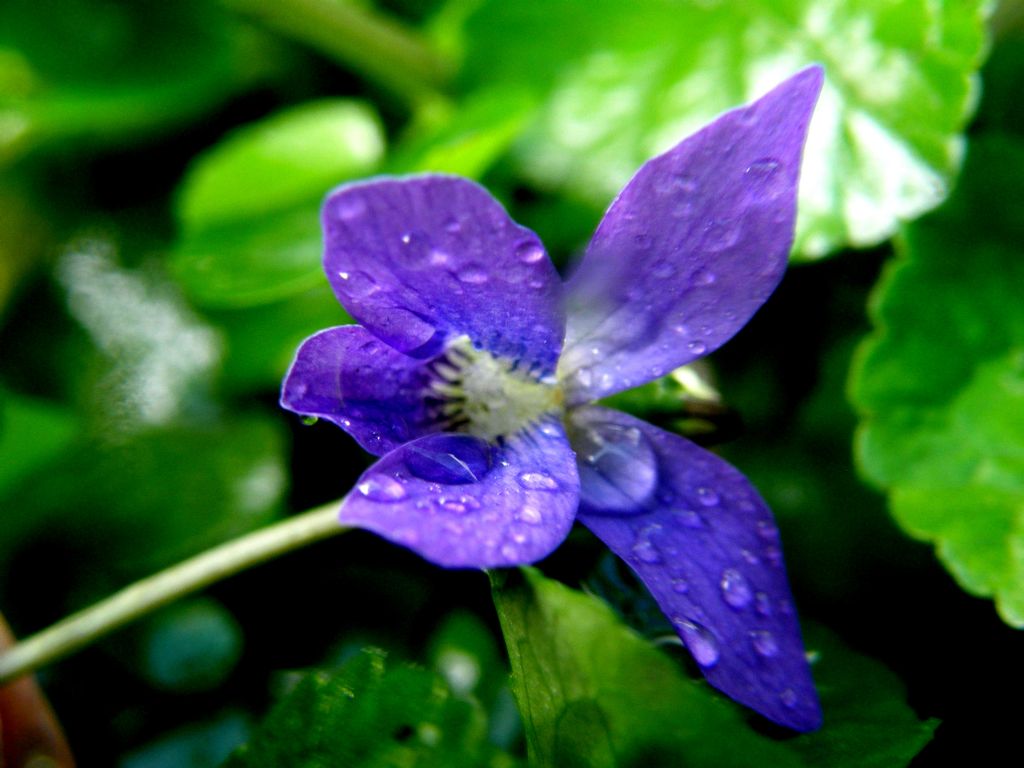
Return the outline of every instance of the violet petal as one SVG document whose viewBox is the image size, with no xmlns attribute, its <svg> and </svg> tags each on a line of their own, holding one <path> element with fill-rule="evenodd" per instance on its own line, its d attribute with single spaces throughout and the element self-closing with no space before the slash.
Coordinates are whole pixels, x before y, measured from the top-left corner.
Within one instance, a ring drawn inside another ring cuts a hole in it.
<svg viewBox="0 0 1024 768">
<path fill-rule="evenodd" d="M 449 338 L 467 334 L 474 345 L 544 375 L 554 373 L 565 329 L 561 282 L 537 235 L 512 221 L 502 206 L 484 188 L 468 180 L 450 176 L 426 175 L 392 179 L 383 178 L 341 186 L 328 197 L 321 214 L 326 238 L 324 264 L 328 279 L 342 304 L 367 329 L 398 350 L 415 357 L 430 357 L 438 353 Z"/>
<path fill-rule="evenodd" d="M 437 434 L 417 439 L 387 454 L 361 476 L 354 491 L 344 500 L 339 517 L 341 524 L 363 527 L 411 549 L 430 561 L 446 567 L 506 567 L 534 562 L 546 556 L 563 541 L 571 527 L 578 504 L 579 484 L 574 456 L 559 420 L 547 417 L 496 446 L 469 434 Z"/>
<path fill-rule="evenodd" d="M 436 409 L 427 398 L 432 377 L 428 361 L 410 357 L 393 349 L 360 326 L 342 326 L 324 330 L 306 339 L 300 347 L 284 381 L 280 402 L 283 407 L 299 414 L 326 419 L 340 426 L 355 438 L 366 451 L 380 456 L 407 441 L 443 429 Z"/>
<path fill-rule="evenodd" d="M 648 588 L 712 685 L 772 720 L 796 730 L 813 730 L 820 725 L 821 715 L 785 573 L 777 530 L 769 509 L 743 475 L 721 459 L 686 440 L 622 413 L 597 406 L 575 410 L 571 432 L 574 446 L 590 432 L 608 433 L 617 429 L 635 431 L 639 474 L 655 478 L 631 509 L 624 506 L 621 494 L 612 494 L 609 506 L 606 485 L 592 482 L 584 468 L 588 456 L 581 450 L 581 496 L 579 519 L 631 567 Z"/>
<path fill-rule="evenodd" d="M 568 383 L 568 404 L 581 404 L 650 381 L 719 347 L 739 330 L 772 293 L 783 273 L 793 238 L 800 159 L 810 117 L 822 83 L 822 69 L 813 66 L 794 76 L 754 103 L 725 114 L 666 153 L 644 164 L 607 210 L 578 268 L 566 285 L 569 311 L 566 346 L 559 372 Z"/>
</svg>

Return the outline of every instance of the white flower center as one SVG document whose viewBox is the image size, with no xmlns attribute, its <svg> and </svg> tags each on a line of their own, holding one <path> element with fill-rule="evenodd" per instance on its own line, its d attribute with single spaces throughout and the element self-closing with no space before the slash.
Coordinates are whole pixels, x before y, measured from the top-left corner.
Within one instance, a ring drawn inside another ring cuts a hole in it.
<svg viewBox="0 0 1024 768">
<path fill-rule="evenodd" d="M 488 352 L 474 348 L 468 337 L 461 337 L 448 344 L 445 357 L 433 365 L 438 377 L 432 384 L 433 390 L 446 401 L 444 412 L 454 428 L 490 441 L 498 437 L 513 434 L 545 414 L 556 412 L 560 417 L 564 410 L 563 393 L 554 376 L 539 379 L 506 360 L 495 357 Z"/>
</svg>

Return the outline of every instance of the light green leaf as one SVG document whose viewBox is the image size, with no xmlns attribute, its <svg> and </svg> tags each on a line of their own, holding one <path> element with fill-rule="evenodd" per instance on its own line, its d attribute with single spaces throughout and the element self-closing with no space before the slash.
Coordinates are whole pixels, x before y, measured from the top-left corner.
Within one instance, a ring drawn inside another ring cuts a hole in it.
<svg viewBox="0 0 1024 768">
<path fill-rule="evenodd" d="M 599 598 L 577 593 L 528 569 L 519 574 L 493 576 L 494 595 L 513 667 L 513 685 L 525 723 L 532 764 L 543 766 L 634 766 L 659 765 L 716 766 L 818 766 L 825 768 L 896 766 L 905 764 L 929 740 L 937 722 L 921 722 L 907 705 L 900 681 L 881 666 L 846 649 L 830 632 L 812 627 L 807 644 L 817 659 L 814 670 L 825 714 L 825 727 L 820 731 L 779 742 L 752 729 L 738 706 L 733 706 L 703 683 L 686 677 L 678 664 L 624 626 Z"/>
<path fill-rule="evenodd" d="M 182 232 L 171 262 L 176 276 L 191 300 L 209 307 L 235 307 L 259 305 L 288 298 L 323 283 L 319 207 L 327 191 L 345 181 L 372 172 L 382 156 L 384 139 L 379 120 L 370 107 L 357 102 L 334 100 L 301 105 L 239 130 L 204 155 L 192 166 L 181 188 L 179 210 Z"/>
<path fill-rule="evenodd" d="M 1018 213 L 1024 175 L 1024 146 L 1009 139 L 984 139 L 973 144 L 959 191 L 945 208 L 906 231 L 899 257 L 876 288 L 872 310 L 876 331 L 862 344 L 851 378 L 851 396 L 862 422 L 856 445 L 863 475 L 889 493 L 893 515 L 909 534 L 935 544 L 940 559 L 969 593 L 993 597 L 1005 622 L 1024 628 L 1024 309 L 1019 292 L 1024 282 L 1024 223 Z"/>
<path fill-rule="evenodd" d="M 248 307 L 279 301 L 311 289 L 325 281 L 321 264 L 322 249 L 319 216 L 320 200 L 310 200 L 306 204 L 247 220 L 234 222 L 182 238 L 175 249 L 171 264 L 174 274 L 187 296 L 199 306 L 214 308 Z"/>
<path fill-rule="evenodd" d="M 337 766 L 360 766 L 364 768 L 389 768 L 408 765 L 420 768 L 482 768 L 514 765 L 507 756 L 499 755 L 485 742 L 486 724 L 482 713 L 473 702 L 455 698 L 439 676 L 421 669 L 387 664 L 381 652 L 366 651 L 336 670 L 310 673 L 270 714 L 249 743 L 232 756 L 227 768 L 333 768 Z"/>
<path fill-rule="evenodd" d="M 179 218 L 186 233 L 192 233 L 226 223 L 257 219 L 263 215 L 319 199 L 328 190 L 342 181 L 371 171 L 382 156 L 384 144 L 382 129 L 376 114 L 369 105 L 349 100 L 335 99 L 302 104 L 237 130 L 203 155 L 191 166 L 180 190 Z"/>
<path fill-rule="evenodd" d="M 518 90 L 486 89 L 480 93 L 467 98 L 454 113 L 442 117 L 432 116 L 428 123 L 415 126 L 395 149 L 388 161 L 386 170 L 390 173 L 440 172 L 479 178 L 505 153 L 520 134 L 533 109 L 533 103 L 527 94 Z"/>
<path fill-rule="evenodd" d="M 884 0 L 775 0 L 681 3 L 669 0 L 560 2 L 486 3 L 470 18 L 465 35 L 467 84 L 515 83 L 533 88 L 544 100 L 544 108 L 519 148 L 523 168 L 538 184 L 564 189 L 604 207 L 643 161 L 675 144 L 722 111 L 752 99 L 814 61 L 825 65 L 826 82 L 808 138 L 800 193 L 797 253 L 817 258 L 846 245 L 866 246 L 886 239 L 900 223 L 940 204 L 960 163 L 963 127 L 974 106 L 973 78 L 985 49 L 984 0 L 944 3 L 915 0 L 893 4 Z"/>
</svg>

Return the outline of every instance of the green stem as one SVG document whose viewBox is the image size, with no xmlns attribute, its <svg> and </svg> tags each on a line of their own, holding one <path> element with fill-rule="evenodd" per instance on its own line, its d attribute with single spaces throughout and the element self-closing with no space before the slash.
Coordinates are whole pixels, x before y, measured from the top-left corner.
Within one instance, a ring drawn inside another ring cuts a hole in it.
<svg viewBox="0 0 1024 768">
<path fill-rule="evenodd" d="M 230 7 L 351 67 L 413 105 L 437 96 L 452 74 L 452 65 L 413 30 L 378 12 L 344 0 L 224 0 Z"/>
<path fill-rule="evenodd" d="M 0 655 L 0 686 L 21 676 L 67 656 L 109 633 L 173 601 L 251 567 L 347 530 L 336 520 L 340 502 L 336 501 L 225 543 L 142 580 L 22 641 Z"/>
</svg>

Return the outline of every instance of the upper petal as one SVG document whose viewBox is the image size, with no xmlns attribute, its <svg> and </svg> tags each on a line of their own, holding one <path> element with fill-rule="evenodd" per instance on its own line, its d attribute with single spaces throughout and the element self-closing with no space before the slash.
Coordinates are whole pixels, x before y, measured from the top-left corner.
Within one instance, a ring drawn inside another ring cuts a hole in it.
<svg viewBox="0 0 1024 768">
<path fill-rule="evenodd" d="M 501 357 L 520 362 L 544 375 L 554 372 L 565 330 L 560 280 L 536 234 L 512 221 L 502 206 L 484 189 L 470 180 L 450 176 L 426 175 L 401 178 L 382 178 L 343 186 L 329 195 L 322 212 L 325 240 L 324 266 L 329 280 L 344 307 L 367 329 L 398 350 L 418 358 L 436 354 L 450 337 L 466 334 L 476 346 Z"/>
<path fill-rule="evenodd" d="M 727 113 L 664 154 L 644 164 L 608 209 L 575 273 L 567 283 L 568 328 L 560 375 L 567 383 L 569 404 L 581 404 L 652 380 L 719 347 L 742 327 L 773 291 L 783 274 L 794 232 L 797 186 L 803 142 L 824 75 L 819 67 L 804 70 L 752 104 Z"/>
<path fill-rule="evenodd" d="M 819 727 L 822 715 L 806 658 L 783 565 L 778 532 L 769 509 L 742 474 L 723 460 L 680 437 L 613 410 L 590 406 L 574 412 L 571 433 L 579 455 L 581 474 L 580 519 L 637 573 L 672 623 L 709 682 L 729 696 L 781 724 L 801 731 Z M 636 482 L 623 469 L 627 455 L 634 456 Z M 617 451 L 594 452 L 590 446 L 605 444 L 619 446 Z"/>
<path fill-rule="evenodd" d="M 446 433 L 426 436 L 395 449 L 369 468 L 343 503 L 339 517 L 341 523 L 366 528 L 411 549 L 427 559 L 446 567 L 504 567 L 534 562 L 546 556 L 560 544 L 572 526 L 579 500 L 579 484 L 574 457 L 559 420 L 547 417 L 495 447 L 472 435 Z"/>
<path fill-rule="evenodd" d="M 432 362 L 407 356 L 393 349 L 360 326 L 342 326 L 324 330 L 305 340 L 300 347 L 283 383 L 280 402 L 283 407 L 299 414 L 327 419 L 346 430 L 370 453 L 381 455 L 410 440 L 442 429 L 444 423 L 435 398 L 431 397 L 430 384 L 434 376 L 430 367 Z"/>
</svg>

